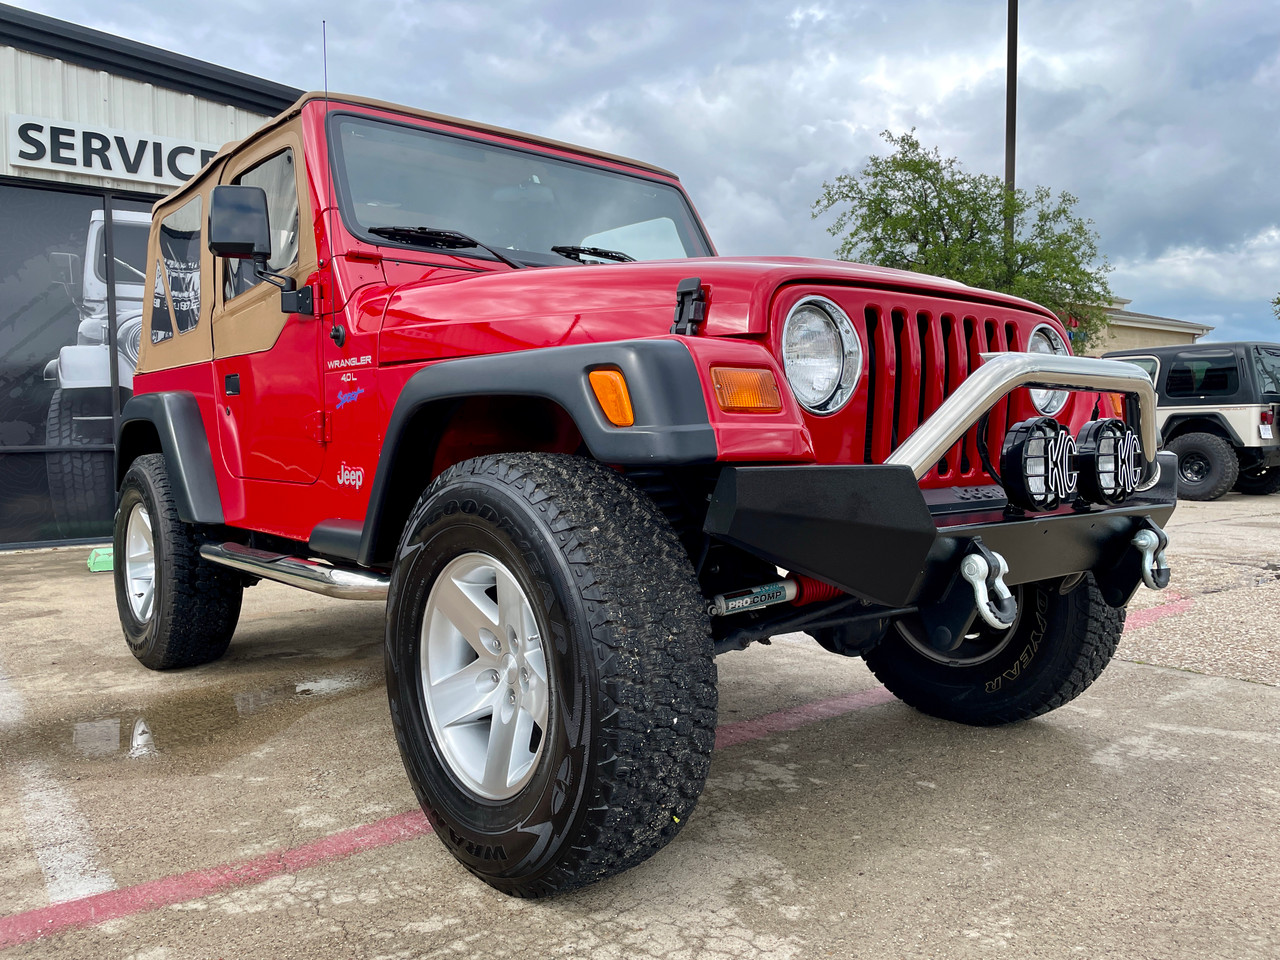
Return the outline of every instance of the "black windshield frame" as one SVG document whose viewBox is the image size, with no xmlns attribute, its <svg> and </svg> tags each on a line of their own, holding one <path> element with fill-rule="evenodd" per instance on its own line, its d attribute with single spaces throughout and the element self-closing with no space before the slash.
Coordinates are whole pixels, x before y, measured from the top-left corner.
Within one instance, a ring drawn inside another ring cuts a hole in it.
<svg viewBox="0 0 1280 960">
<path fill-rule="evenodd" d="M 628 181 L 644 181 L 660 186 L 677 198 L 685 223 L 675 225 L 680 242 L 686 249 L 694 247 L 685 257 L 709 257 L 715 255 L 715 249 L 689 198 L 677 182 L 639 170 L 625 170 L 603 162 L 594 164 L 587 158 L 567 157 L 521 144 L 502 142 L 453 130 L 443 130 L 410 121 L 375 116 L 355 111 L 331 111 L 326 118 L 326 137 L 334 196 L 344 227 L 355 239 L 384 248 L 391 247 L 408 251 L 422 251 L 497 263 L 498 259 L 482 249 L 448 249 L 427 243 L 402 243 L 372 234 L 360 223 L 353 209 L 354 204 L 347 178 L 340 132 L 343 123 L 352 121 L 403 129 L 415 134 L 473 144 L 483 149 L 526 155 L 546 164 L 580 168 Z M 572 266 L 574 261 L 547 251 L 512 249 L 511 255 L 524 264 Z M 429 224 L 450 229 L 447 225 Z"/>
</svg>

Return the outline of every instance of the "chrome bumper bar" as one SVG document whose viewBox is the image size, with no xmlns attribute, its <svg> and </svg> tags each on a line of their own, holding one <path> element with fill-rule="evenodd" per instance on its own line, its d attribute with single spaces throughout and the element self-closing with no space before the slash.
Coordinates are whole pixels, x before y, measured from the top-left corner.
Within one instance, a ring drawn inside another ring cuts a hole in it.
<svg viewBox="0 0 1280 960">
<path fill-rule="evenodd" d="M 263 551 L 232 542 L 218 544 L 203 544 L 200 549 L 201 556 L 213 562 L 261 578 L 275 581 L 335 598 L 356 600 L 385 601 L 388 593 L 389 577 L 369 570 L 334 566 L 306 558 Z"/>
<path fill-rule="evenodd" d="M 1144 461 L 1143 488 L 1153 483 L 1157 474 L 1156 394 L 1152 382 L 1140 368 L 1124 361 L 1025 353 L 982 354 L 984 363 L 965 380 L 956 391 L 887 458 L 886 464 L 909 466 L 918 481 L 1001 399 L 1017 387 L 1058 388 L 1123 393 L 1136 396 L 1138 413 L 1136 428 L 1140 436 Z"/>
</svg>

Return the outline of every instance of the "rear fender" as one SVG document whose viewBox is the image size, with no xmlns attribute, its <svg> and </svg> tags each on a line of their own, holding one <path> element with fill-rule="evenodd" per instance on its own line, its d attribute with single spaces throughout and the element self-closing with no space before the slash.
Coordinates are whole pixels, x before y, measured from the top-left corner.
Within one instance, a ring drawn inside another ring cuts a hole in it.
<svg viewBox="0 0 1280 960">
<path fill-rule="evenodd" d="M 122 408 L 120 430 L 117 440 L 117 490 L 134 458 L 148 453 L 161 452 L 165 457 L 168 476 L 179 518 L 188 523 L 221 524 L 224 518 L 211 451 L 202 417 L 194 394 L 184 391 L 168 391 L 135 395 Z"/>
</svg>

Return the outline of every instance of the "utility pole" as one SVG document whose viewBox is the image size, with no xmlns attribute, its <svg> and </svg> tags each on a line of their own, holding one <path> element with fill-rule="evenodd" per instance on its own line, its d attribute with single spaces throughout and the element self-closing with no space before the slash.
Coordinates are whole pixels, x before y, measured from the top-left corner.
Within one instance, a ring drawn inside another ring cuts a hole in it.
<svg viewBox="0 0 1280 960">
<path fill-rule="evenodd" d="M 1005 147 L 1005 182 L 1006 190 L 1011 193 L 1015 187 L 1015 155 L 1016 121 L 1017 77 L 1018 0 L 1008 0 L 1007 41 L 1006 116 Z M 1008 238 L 1012 240 L 1014 228 L 1012 210 L 1008 211 L 1005 218 L 1005 231 Z"/>
</svg>

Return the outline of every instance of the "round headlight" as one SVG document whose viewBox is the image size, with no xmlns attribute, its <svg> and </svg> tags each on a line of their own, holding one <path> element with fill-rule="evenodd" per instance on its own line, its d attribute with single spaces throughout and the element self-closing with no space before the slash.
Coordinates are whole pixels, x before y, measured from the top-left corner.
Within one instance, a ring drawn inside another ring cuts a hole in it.
<svg viewBox="0 0 1280 960">
<path fill-rule="evenodd" d="M 795 305 L 785 321 L 782 339 L 783 366 L 792 392 L 803 407 L 813 413 L 829 414 L 841 409 L 852 395 L 861 373 L 862 361 L 861 343 L 847 316 L 836 304 L 822 297 L 809 297 Z"/>
<path fill-rule="evenodd" d="M 140 353 L 142 321 L 140 317 L 122 323 L 117 331 L 117 348 L 129 365 L 131 373 L 136 369 Z"/>
<path fill-rule="evenodd" d="M 1068 348 L 1060 335 L 1049 325 L 1040 325 L 1033 331 L 1028 344 L 1028 352 L 1065 356 L 1070 356 Z M 1030 394 L 1032 402 L 1039 413 L 1048 416 L 1054 416 L 1065 407 L 1069 395 L 1067 391 L 1038 389 L 1031 389 Z"/>
</svg>

